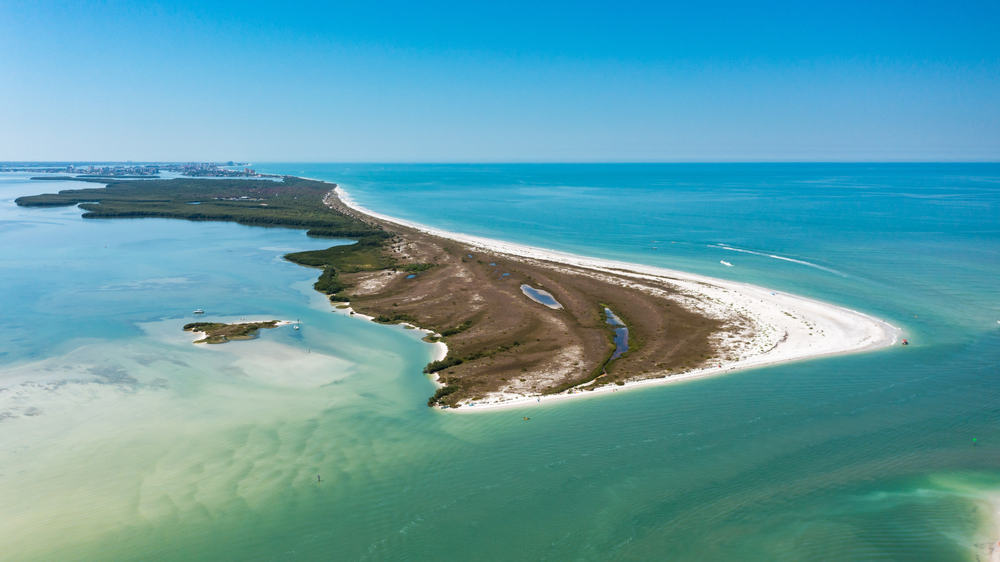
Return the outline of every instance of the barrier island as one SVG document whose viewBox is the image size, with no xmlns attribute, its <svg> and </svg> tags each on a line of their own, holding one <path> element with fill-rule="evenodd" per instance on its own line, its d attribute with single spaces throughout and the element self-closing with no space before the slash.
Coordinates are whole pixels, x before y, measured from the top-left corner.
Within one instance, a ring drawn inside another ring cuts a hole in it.
<svg viewBox="0 0 1000 562">
<path fill-rule="evenodd" d="M 102 187 L 17 198 L 18 206 L 80 205 L 84 218 L 127 218 L 152 217 L 235 222 L 248 225 L 306 229 L 308 236 L 349 239 L 354 243 L 285 255 L 289 261 L 320 270 L 314 288 L 328 296 L 336 311 L 355 313 L 381 323 L 401 323 L 429 330 L 428 341 L 446 345 L 447 354 L 429 363 L 423 370 L 439 384 L 427 405 L 475 410 L 617 390 L 627 386 L 683 380 L 772 363 L 885 346 L 895 341 L 897 329 L 863 314 L 827 304 L 748 285 L 652 267 L 586 258 L 434 229 L 374 213 L 355 204 L 334 184 L 286 175 L 281 181 L 183 178 L 168 180 L 113 181 Z"/>
</svg>

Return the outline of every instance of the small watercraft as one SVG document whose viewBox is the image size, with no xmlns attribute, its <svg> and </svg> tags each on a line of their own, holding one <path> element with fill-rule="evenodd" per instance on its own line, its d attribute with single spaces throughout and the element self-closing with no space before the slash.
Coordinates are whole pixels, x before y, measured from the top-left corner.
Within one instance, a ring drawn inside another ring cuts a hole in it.
<svg viewBox="0 0 1000 562">
<path fill-rule="evenodd" d="M 733 267 L 733 264 L 729 262 L 724 260 L 720 260 L 720 263 L 728 267 Z"/>
<path fill-rule="evenodd" d="M 904 346 L 908 346 L 909 344 L 908 340 L 907 339 L 903 339 L 901 343 Z"/>
<path fill-rule="evenodd" d="M 193 310 L 193 314 L 205 314 L 205 311 L 202 309 L 200 308 Z"/>
<path fill-rule="evenodd" d="M 294 330 L 298 331 L 300 328 L 298 324 L 294 324 L 293 327 Z"/>
</svg>

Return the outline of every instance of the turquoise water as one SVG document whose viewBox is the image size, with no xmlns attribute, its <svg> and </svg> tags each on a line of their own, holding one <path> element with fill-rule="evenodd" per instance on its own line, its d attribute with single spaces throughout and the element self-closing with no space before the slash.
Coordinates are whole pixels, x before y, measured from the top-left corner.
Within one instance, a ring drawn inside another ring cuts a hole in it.
<svg viewBox="0 0 1000 562">
<path fill-rule="evenodd" d="M 414 333 L 338 315 L 309 287 L 316 273 L 280 260 L 283 251 L 323 246 L 297 231 L 163 220 L 81 220 L 76 209 L 18 209 L 13 197 L 59 188 L 6 173 L 0 179 L 0 499 L 0 530 L 5 556 L 14 559 L 649 559 L 973 559 L 1000 533 L 987 518 L 1000 494 L 1000 307 L 996 290 L 1000 264 L 1000 165 L 595 165 L 417 166 L 267 164 L 257 168 L 339 181 L 365 206 L 435 226 L 585 254 L 679 268 L 814 296 L 880 315 L 905 328 L 914 345 L 869 354 L 823 359 L 528 409 L 469 415 L 436 412 L 422 406 L 433 388 L 420 371 L 432 352 Z M 198 306 L 211 318 L 301 319 L 303 328 L 264 331 L 258 340 L 206 348 L 179 330 Z"/>
</svg>

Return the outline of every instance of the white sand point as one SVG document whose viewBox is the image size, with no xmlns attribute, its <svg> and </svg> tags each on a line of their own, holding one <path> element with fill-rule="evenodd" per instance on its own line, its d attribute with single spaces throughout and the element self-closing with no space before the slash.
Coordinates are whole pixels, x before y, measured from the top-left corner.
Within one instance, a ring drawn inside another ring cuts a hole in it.
<svg viewBox="0 0 1000 562">
<path fill-rule="evenodd" d="M 660 283 L 680 290 L 691 297 L 688 304 L 708 314 L 727 314 L 736 311 L 752 319 L 763 334 L 757 348 L 733 361 L 722 361 L 715 366 L 627 382 L 623 385 L 607 385 L 588 391 L 572 389 L 559 394 L 544 396 L 498 393 L 451 411 L 468 412 L 539 404 L 639 387 L 684 381 L 746 369 L 825 356 L 868 351 L 893 345 L 900 339 L 902 331 L 889 323 L 860 312 L 817 300 L 776 291 L 751 284 L 720 279 L 665 268 L 583 256 L 443 230 L 374 212 L 357 204 L 343 188 L 336 186 L 333 191 L 343 204 L 356 211 L 381 220 L 466 244 L 471 247 L 512 257 L 547 261 L 635 279 Z"/>
</svg>

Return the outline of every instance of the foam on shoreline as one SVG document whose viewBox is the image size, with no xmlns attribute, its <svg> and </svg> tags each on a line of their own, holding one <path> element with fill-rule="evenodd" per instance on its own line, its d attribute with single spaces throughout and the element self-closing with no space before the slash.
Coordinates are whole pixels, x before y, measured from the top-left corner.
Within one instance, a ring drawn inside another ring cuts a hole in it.
<svg viewBox="0 0 1000 562">
<path fill-rule="evenodd" d="M 757 348 L 744 351 L 736 360 L 722 362 L 710 367 L 628 382 L 623 385 L 605 385 L 592 390 L 571 389 L 560 394 L 536 396 L 496 393 L 483 400 L 464 405 L 453 411 L 468 412 L 532 405 L 652 385 L 679 382 L 746 369 L 825 356 L 860 352 L 891 346 L 899 340 L 902 331 L 889 323 L 857 311 L 805 297 L 778 292 L 751 284 L 720 279 L 659 267 L 584 256 L 448 231 L 375 212 L 360 205 L 339 185 L 333 191 L 345 206 L 370 217 L 469 245 L 474 248 L 518 258 L 538 260 L 587 269 L 598 273 L 669 285 L 686 295 L 686 304 L 707 314 L 717 316 L 737 312 L 752 319 L 762 335 L 756 343 Z"/>
</svg>

